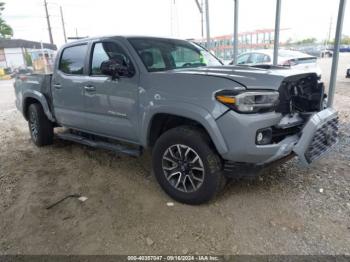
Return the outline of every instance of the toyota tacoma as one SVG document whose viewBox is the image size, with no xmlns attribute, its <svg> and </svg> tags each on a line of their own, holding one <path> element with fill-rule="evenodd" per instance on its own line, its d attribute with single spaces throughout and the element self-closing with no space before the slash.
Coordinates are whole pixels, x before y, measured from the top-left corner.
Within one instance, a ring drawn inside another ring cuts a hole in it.
<svg viewBox="0 0 350 262">
<path fill-rule="evenodd" d="M 307 73 L 285 68 L 269 66 L 262 68 L 243 66 L 224 66 L 221 61 L 199 45 L 188 41 L 164 38 L 115 36 L 111 37 L 89 38 L 66 44 L 58 51 L 53 74 L 32 74 L 17 77 L 15 83 L 16 105 L 28 122 L 31 137 L 36 146 L 52 145 L 54 134 L 60 138 L 95 147 L 138 156 L 147 148 L 152 152 L 152 160 L 155 177 L 164 191 L 177 201 L 190 204 L 201 204 L 211 199 L 222 187 L 227 176 L 236 177 L 248 167 L 259 168 L 297 156 L 302 163 L 310 164 L 332 148 L 337 141 L 338 131 L 338 119 L 336 110 L 325 106 L 324 86 L 315 73 Z M 56 126 L 62 128 L 54 133 Z"/>
</svg>

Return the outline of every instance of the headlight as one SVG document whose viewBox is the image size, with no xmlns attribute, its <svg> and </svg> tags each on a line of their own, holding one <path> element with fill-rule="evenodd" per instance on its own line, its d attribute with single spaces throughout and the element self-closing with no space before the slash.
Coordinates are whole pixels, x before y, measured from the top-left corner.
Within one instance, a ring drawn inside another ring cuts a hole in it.
<svg viewBox="0 0 350 262">
<path fill-rule="evenodd" d="M 217 92 L 215 96 L 218 101 L 235 110 L 242 113 L 248 113 L 265 112 L 274 110 L 279 100 L 279 93 L 275 91 L 250 91 L 242 92 L 238 94 L 227 90 Z"/>
</svg>

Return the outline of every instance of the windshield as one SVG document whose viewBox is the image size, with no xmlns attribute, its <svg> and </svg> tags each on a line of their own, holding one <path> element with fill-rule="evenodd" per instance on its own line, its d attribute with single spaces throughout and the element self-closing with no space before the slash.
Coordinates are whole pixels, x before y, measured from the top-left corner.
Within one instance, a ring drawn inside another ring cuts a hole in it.
<svg viewBox="0 0 350 262">
<path fill-rule="evenodd" d="M 223 64 L 218 59 L 206 50 L 198 45 L 187 41 L 171 39 L 143 38 L 128 38 L 129 41 L 140 57 L 149 72 L 163 71 L 182 68 L 190 68 L 204 66 L 218 66 Z"/>
</svg>

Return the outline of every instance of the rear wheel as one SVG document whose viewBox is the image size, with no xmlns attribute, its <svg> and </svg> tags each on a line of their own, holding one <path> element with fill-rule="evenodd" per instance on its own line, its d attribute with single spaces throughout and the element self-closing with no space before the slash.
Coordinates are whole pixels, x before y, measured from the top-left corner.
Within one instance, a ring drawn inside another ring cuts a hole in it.
<svg viewBox="0 0 350 262">
<path fill-rule="evenodd" d="M 43 110 L 40 104 L 34 103 L 29 106 L 28 111 L 28 123 L 32 141 L 38 146 L 42 146 L 49 145 L 53 143 L 53 126 L 52 122 L 48 119 Z"/>
<path fill-rule="evenodd" d="M 204 133 L 191 127 L 184 126 L 174 128 L 167 131 L 158 139 L 153 150 L 152 159 L 153 157 L 153 166 L 156 178 L 164 191 L 177 201 L 189 204 L 201 204 L 208 201 L 221 189 L 225 179 L 221 171 L 221 161 L 219 157 L 215 152 L 210 144 L 210 141 Z"/>
</svg>

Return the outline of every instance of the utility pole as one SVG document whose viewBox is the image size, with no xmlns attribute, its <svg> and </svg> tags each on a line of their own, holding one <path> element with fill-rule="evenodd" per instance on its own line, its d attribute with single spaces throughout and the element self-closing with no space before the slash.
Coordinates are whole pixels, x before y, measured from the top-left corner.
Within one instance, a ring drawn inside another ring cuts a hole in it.
<svg viewBox="0 0 350 262">
<path fill-rule="evenodd" d="M 203 0 L 201 0 L 201 3 L 199 3 L 199 0 L 195 0 L 196 4 L 201 15 L 201 36 L 203 40 L 204 38 L 204 19 L 203 4 Z"/>
<path fill-rule="evenodd" d="M 280 30 L 281 5 L 281 0 L 276 0 L 276 16 L 275 21 L 274 44 L 273 61 L 273 65 L 277 65 L 278 59 L 279 40 Z"/>
<path fill-rule="evenodd" d="M 47 22 L 48 28 L 49 33 L 50 43 L 53 44 L 53 40 L 51 28 L 50 20 L 48 12 L 47 3 L 47 2 L 48 1 L 44 0 L 44 4 L 46 15 Z"/>
<path fill-rule="evenodd" d="M 331 17 L 330 20 L 329 28 L 328 37 L 326 41 L 326 45 L 327 47 L 330 42 L 331 40 L 332 23 L 333 23 L 332 19 L 333 21 L 333 17 Z"/>
<path fill-rule="evenodd" d="M 203 4 L 203 0 L 201 0 L 201 12 L 202 10 L 201 15 L 201 34 L 203 40 L 204 38 L 204 19 Z"/>
<path fill-rule="evenodd" d="M 205 0 L 206 22 L 206 28 L 207 44 L 207 49 L 210 50 L 211 46 L 210 33 L 210 29 L 209 12 L 209 5 L 208 0 Z"/>
<path fill-rule="evenodd" d="M 336 33 L 335 36 L 332 63 L 330 81 L 329 85 L 327 106 L 332 108 L 334 98 L 336 83 L 338 65 L 339 55 L 339 48 L 341 40 L 341 36 L 343 27 L 344 14 L 345 12 L 346 0 L 339 0 L 339 5 L 337 21 Z"/>
<path fill-rule="evenodd" d="M 235 65 L 237 64 L 238 48 L 238 22 L 239 4 L 239 0 L 234 0 L 234 25 L 233 42 L 233 64 Z"/>
<path fill-rule="evenodd" d="M 67 43 L 67 39 L 66 34 L 65 26 L 62 7 L 61 5 L 60 8 L 61 19 L 63 31 L 65 43 Z"/>
</svg>

